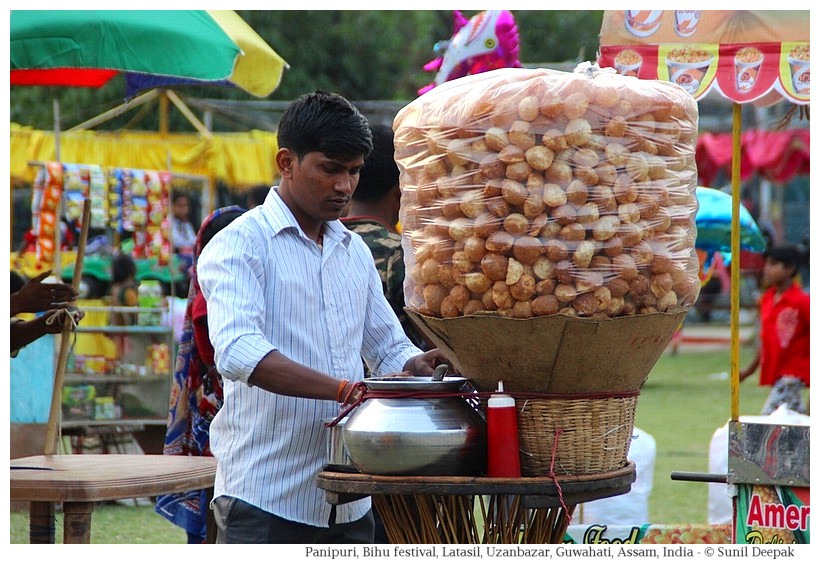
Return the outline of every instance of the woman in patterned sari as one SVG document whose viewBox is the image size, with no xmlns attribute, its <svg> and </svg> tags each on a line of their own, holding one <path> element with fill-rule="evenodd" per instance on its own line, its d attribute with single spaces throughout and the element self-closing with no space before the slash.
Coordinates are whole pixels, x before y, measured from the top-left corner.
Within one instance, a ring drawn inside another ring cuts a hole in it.
<svg viewBox="0 0 820 564">
<path fill-rule="evenodd" d="M 196 456 L 212 456 L 209 440 L 210 423 L 223 403 L 221 378 L 214 367 L 214 352 L 208 337 L 206 305 L 197 280 L 196 262 L 202 250 L 216 233 L 246 211 L 238 206 L 228 206 L 216 210 L 204 220 L 197 234 L 185 316 L 176 359 L 174 378 L 171 389 L 167 431 L 163 453 L 167 455 Z M 155 511 L 186 531 L 188 540 L 191 544 L 205 542 L 209 499 L 205 489 L 187 492 L 164 495 L 157 498 Z"/>
</svg>

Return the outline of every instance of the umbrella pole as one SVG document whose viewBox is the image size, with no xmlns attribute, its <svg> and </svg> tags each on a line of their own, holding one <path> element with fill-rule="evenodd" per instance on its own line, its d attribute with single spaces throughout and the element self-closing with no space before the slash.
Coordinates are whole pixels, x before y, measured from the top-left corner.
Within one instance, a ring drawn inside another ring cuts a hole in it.
<svg viewBox="0 0 820 564">
<path fill-rule="evenodd" d="M 60 109 L 59 100 L 55 98 L 53 101 L 54 127 L 55 151 L 55 160 L 59 163 L 61 159 L 60 146 L 60 138 L 61 124 Z"/>
<path fill-rule="evenodd" d="M 52 455 L 57 453 L 60 434 L 59 432 L 61 411 L 61 403 L 63 383 L 69 349 L 69 343 L 73 329 L 72 322 L 67 315 L 61 334 L 61 342 L 53 385 L 49 416 L 47 424 L 44 455 Z M 83 203 L 82 226 L 75 262 L 72 284 L 75 289 L 79 289 L 79 284 L 81 277 L 86 243 L 90 220 L 90 201 L 87 197 Z"/>
<path fill-rule="evenodd" d="M 732 257 L 730 303 L 731 333 L 731 356 L 730 360 L 731 382 L 731 420 L 736 422 L 739 418 L 739 314 L 740 292 L 740 232 L 739 228 L 740 200 L 741 125 L 741 104 L 734 102 L 733 107 L 733 139 L 732 162 L 732 210 L 731 233 L 731 249 Z"/>
<path fill-rule="evenodd" d="M 55 246 L 52 272 L 58 280 L 61 279 L 62 263 L 62 255 L 61 251 L 62 241 L 62 197 L 57 207 L 57 225 L 55 231 Z M 60 133 L 61 131 L 61 121 L 59 100 L 55 98 L 53 102 L 54 128 L 55 158 L 55 162 L 61 162 Z"/>
</svg>

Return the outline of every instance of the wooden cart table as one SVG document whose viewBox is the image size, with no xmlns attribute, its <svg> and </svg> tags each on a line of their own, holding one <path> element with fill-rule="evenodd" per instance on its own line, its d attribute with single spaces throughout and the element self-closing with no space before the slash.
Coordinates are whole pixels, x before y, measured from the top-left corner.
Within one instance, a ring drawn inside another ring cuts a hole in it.
<svg viewBox="0 0 820 564">
<path fill-rule="evenodd" d="M 95 502 L 142 497 L 151 497 L 171 493 L 213 488 L 217 461 L 212 457 L 200 457 L 132 454 L 86 454 L 82 455 L 41 455 L 10 460 L 10 484 L 11 500 L 30 502 L 30 543 L 55 543 L 55 504 L 61 501 L 64 518 L 63 543 L 90 543 L 91 518 Z"/>
<path fill-rule="evenodd" d="M 341 504 L 369 496 L 383 521 L 390 542 L 396 544 L 514 544 L 521 543 L 552 544 L 561 543 L 576 504 L 627 493 L 636 476 L 634 463 L 630 462 L 623 468 L 605 473 L 570 476 L 519 478 L 501 478 L 446 476 L 391 476 L 324 471 L 317 475 L 317 485 L 326 491 L 326 498 L 330 504 Z"/>
</svg>

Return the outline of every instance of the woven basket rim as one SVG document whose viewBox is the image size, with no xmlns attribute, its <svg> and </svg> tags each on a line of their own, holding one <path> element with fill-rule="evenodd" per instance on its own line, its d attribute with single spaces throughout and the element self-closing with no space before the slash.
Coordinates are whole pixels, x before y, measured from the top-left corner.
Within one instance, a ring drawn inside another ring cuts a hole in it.
<svg viewBox="0 0 820 564">
<path fill-rule="evenodd" d="M 529 476 L 540 476 L 556 474 L 585 474 L 609 471 L 623 467 L 627 462 L 627 455 L 633 432 L 638 395 L 632 395 L 627 397 L 552 399 L 537 398 L 516 400 L 518 415 L 518 428 L 522 474 Z"/>
</svg>

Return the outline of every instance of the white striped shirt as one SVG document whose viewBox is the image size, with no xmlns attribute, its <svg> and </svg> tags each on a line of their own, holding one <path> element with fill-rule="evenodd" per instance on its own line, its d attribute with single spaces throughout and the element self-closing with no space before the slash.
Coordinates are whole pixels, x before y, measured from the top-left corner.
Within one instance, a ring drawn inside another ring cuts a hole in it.
<svg viewBox="0 0 820 564">
<path fill-rule="evenodd" d="M 214 347 L 216 365 L 224 381 L 224 403 L 210 426 L 211 448 L 218 461 L 214 496 L 233 496 L 285 519 L 317 526 L 327 526 L 331 507 L 325 500 L 325 492 L 315 485 L 315 476 L 326 461 L 327 432 L 321 420 L 332 419 L 340 412 L 337 402 L 284 396 L 247 385 L 248 378 L 261 359 L 274 349 L 294 361 L 342 379 L 362 379 L 362 355 L 377 374 L 400 372 L 408 358 L 422 353 L 407 338 L 383 294 L 382 285 L 369 250 L 361 238 L 337 221 L 325 223 L 323 248 L 306 236 L 275 189 L 271 191 L 263 204 L 247 212 L 218 233 L 205 248 L 198 262 L 198 279 L 207 301 L 209 336 Z M 337 523 L 360 519 L 370 507 L 369 498 L 337 507 Z"/>
</svg>

